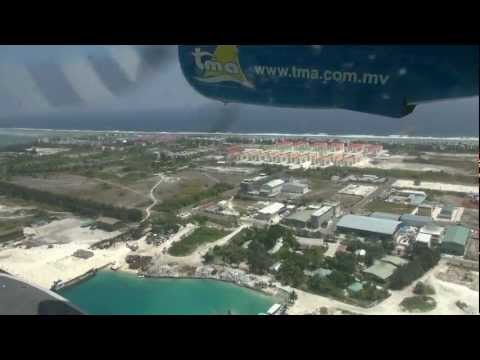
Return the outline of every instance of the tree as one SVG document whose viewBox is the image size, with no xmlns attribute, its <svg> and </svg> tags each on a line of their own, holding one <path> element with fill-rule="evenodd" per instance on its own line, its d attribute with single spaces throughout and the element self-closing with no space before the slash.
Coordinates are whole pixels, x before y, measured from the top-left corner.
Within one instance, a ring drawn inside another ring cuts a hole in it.
<svg viewBox="0 0 480 360">
<path fill-rule="evenodd" d="M 291 291 L 293 292 L 289 293 L 289 301 L 292 305 L 298 298 L 298 296 L 296 292 L 295 291 Z"/>
<path fill-rule="evenodd" d="M 396 290 L 401 289 L 410 284 L 424 274 L 424 271 L 418 260 L 414 259 L 407 264 L 400 267 L 395 270 L 390 281 L 390 288 Z"/>
<path fill-rule="evenodd" d="M 248 250 L 247 261 L 249 265 L 249 268 L 252 273 L 262 275 L 266 273 L 269 268 L 272 264 L 272 260 L 264 246 L 258 241 L 255 238 L 250 244 Z"/>
<path fill-rule="evenodd" d="M 305 275 L 302 268 L 299 264 L 292 260 L 290 259 L 283 262 L 276 276 L 277 278 L 282 284 L 297 287 L 304 283 L 305 279 Z"/>
<path fill-rule="evenodd" d="M 425 284 L 421 281 L 418 281 L 415 286 L 413 290 L 413 293 L 417 295 L 431 295 L 435 293 L 435 291 L 432 287 Z"/>
<path fill-rule="evenodd" d="M 328 279 L 331 280 L 335 287 L 343 289 L 347 287 L 349 284 L 353 282 L 353 276 L 344 272 L 338 271 L 333 271 L 329 276 L 328 274 Z"/>
<path fill-rule="evenodd" d="M 335 264 L 334 266 L 336 270 L 348 273 L 353 273 L 355 270 L 355 258 L 353 254 L 347 253 L 345 253 L 341 252 L 343 253 L 338 253 L 335 257 Z"/>
</svg>

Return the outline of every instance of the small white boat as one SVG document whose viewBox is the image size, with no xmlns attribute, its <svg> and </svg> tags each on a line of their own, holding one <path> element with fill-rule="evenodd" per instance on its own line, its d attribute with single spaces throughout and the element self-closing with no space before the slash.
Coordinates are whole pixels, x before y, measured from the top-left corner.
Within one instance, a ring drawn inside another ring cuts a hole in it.
<svg viewBox="0 0 480 360">
<path fill-rule="evenodd" d="M 116 271 L 121 267 L 120 264 L 116 263 L 112 264 L 110 268 L 111 270 Z"/>
</svg>

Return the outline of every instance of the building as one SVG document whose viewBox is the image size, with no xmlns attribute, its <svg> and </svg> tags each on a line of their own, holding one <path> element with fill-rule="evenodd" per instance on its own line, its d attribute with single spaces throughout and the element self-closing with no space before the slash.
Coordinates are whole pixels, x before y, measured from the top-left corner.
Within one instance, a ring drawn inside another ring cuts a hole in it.
<svg viewBox="0 0 480 360">
<path fill-rule="evenodd" d="M 371 217 L 382 219 L 386 219 L 391 220 L 398 221 L 400 220 L 400 216 L 401 215 L 397 214 L 382 212 L 374 212 L 369 215 Z"/>
<path fill-rule="evenodd" d="M 423 204 L 419 206 L 418 206 L 416 215 L 432 217 L 432 214 L 434 207 L 435 206 L 427 204 Z"/>
<path fill-rule="evenodd" d="M 240 184 L 240 191 L 244 193 L 247 193 L 255 191 L 259 191 L 262 184 L 268 181 L 269 176 L 259 176 L 252 178 L 248 179 L 244 179 Z"/>
<path fill-rule="evenodd" d="M 271 181 L 270 181 L 262 185 L 260 189 L 260 193 L 262 196 L 273 197 L 278 195 L 281 193 L 283 185 L 284 185 L 284 181 L 280 179 L 276 179 Z"/>
<path fill-rule="evenodd" d="M 309 188 L 308 184 L 301 183 L 296 181 L 291 181 L 293 182 L 288 182 L 284 184 L 282 188 L 282 192 L 288 193 L 299 194 L 303 195 L 309 192 Z"/>
<path fill-rule="evenodd" d="M 445 235 L 442 242 L 441 249 L 443 253 L 459 256 L 463 256 L 465 252 L 465 247 L 471 235 L 471 231 L 469 229 L 462 226 L 451 226 L 446 230 Z"/>
<path fill-rule="evenodd" d="M 389 197 L 388 201 L 406 204 L 417 206 L 421 205 L 426 199 L 428 195 L 424 191 L 410 190 L 394 190 L 393 194 Z"/>
<path fill-rule="evenodd" d="M 314 212 L 311 216 L 311 224 L 312 228 L 319 228 L 324 224 L 329 222 L 335 215 L 335 210 L 333 207 L 329 206 L 324 206 Z"/>
<path fill-rule="evenodd" d="M 322 203 L 325 206 L 329 206 L 333 208 L 334 212 L 334 217 L 337 217 L 341 215 L 342 214 L 342 210 L 340 204 L 340 202 L 330 201 L 326 201 Z"/>
<path fill-rule="evenodd" d="M 370 196 L 372 194 L 377 190 L 377 186 L 361 185 L 353 184 L 349 184 L 344 188 L 337 192 L 340 194 L 350 195 L 364 197 Z"/>
<path fill-rule="evenodd" d="M 420 246 L 431 248 L 432 247 L 432 243 L 431 238 L 432 240 L 432 235 L 424 233 L 418 233 L 415 239 L 415 245 Z"/>
<path fill-rule="evenodd" d="M 13 228 L 5 230 L 0 230 L 0 244 L 1 242 L 14 241 L 18 241 L 24 238 L 24 235 L 23 228 L 19 227 L 13 227 Z"/>
<path fill-rule="evenodd" d="M 433 219 L 431 217 L 408 214 L 405 214 L 400 217 L 400 221 L 404 223 L 405 225 L 410 226 L 420 227 L 431 224 L 433 223 Z"/>
<path fill-rule="evenodd" d="M 438 219 L 441 220 L 451 221 L 453 216 L 454 210 L 455 212 L 455 207 L 454 207 L 451 205 L 447 205 L 442 208 L 440 212 L 437 216 Z"/>
<path fill-rule="evenodd" d="M 388 283 L 397 268 L 396 266 L 390 263 L 376 260 L 372 266 L 363 271 L 366 276 L 373 280 L 384 284 Z"/>
<path fill-rule="evenodd" d="M 363 284 L 360 282 L 355 282 L 348 286 L 348 291 L 352 293 L 356 293 L 360 292 L 363 288 Z"/>
<path fill-rule="evenodd" d="M 474 230 L 469 242 L 467 244 L 465 254 L 465 259 L 470 260 L 477 261 L 478 263 L 479 259 L 479 230 Z"/>
<path fill-rule="evenodd" d="M 98 228 L 107 231 L 114 231 L 121 227 L 122 223 L 120 220 L 114 218 L 106 217 L 101 217 L 99 218 L 98 218 L 96 223 Z"/>
<path fill-rule="evenodd" d="M 352 233 L 361 236 L 373 237 L 388 240 L 393 240 L 393 237 L 398 230 L 401 224 L 400 221 L 385 219 L 380 219 L 372 217 L 355 215 L 348 214 L 342 217 L 337 224 L 337 230 L 344 233 Z"/>
<path fill-rule="evenodd" d="M 402 258 L 397 256 L 387 255 L 380 259 L 383 262 L 389 263 L 397 267 L 399 267 L 407 264 L 408 262 L 408 260 Z"/>
<path fill-rule="evenodd" d="M 281 210 L 285 207 L 284 204 L 275 202 L 265 207 L 258 211 L 257 218 L 257 219 L 265 221 L 271 223 L 277 223 L 280 219 L 279 214 Z"/>
<path fill-rule="evenodd" d="M 372 278 L 370 279 L 383 283 L 387 285 L 395 271 L 400 267 L 405 265 L 409 262 L 404 259 L 397 256 L 392 256 L 388 255 L 379 260 L 376 260 L 372 266 L 363 271 L 366 276 Z"/>
<path fill-rule="evenodd" d="M 432 246 L 436 246 L 440 244 L 444 235 L 445 231 L 445 228 L 438 226 L 434 224 L 428 224 L 420 228 L 419 234 L 425 234 L 430 235 L 431 244 Z"/>
<path fill-rule="evenodd" d="M 310 222 L 312 215 L 318 210 L 314 209 L 309 209 L 305 210 L 300 210 L 293 213 L 286 217 L 284 220 L 285 225 L 286 225 L 300 229 L 311 227 L 311 222 Z"/>
</svg>

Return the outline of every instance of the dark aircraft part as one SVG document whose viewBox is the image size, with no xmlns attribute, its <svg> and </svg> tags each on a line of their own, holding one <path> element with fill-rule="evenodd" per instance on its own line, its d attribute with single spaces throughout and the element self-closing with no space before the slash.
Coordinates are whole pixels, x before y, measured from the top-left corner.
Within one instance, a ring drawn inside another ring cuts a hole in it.
<svg viewBox="0 0 480 360">
<path fill-rule="evenodd" d="M 179 47 L 179 58 L 183 73 L 190 85 L 204 96 L 227 103 L 231 102 L 284 107 L 315 108 L 338 108 L 399 118 L 410 114 L 419 103 L 466 97 L 478 95 L 478 46 L 345 46 L 341 45 L 325 46 L 316 45 L 304 46 L 189 45 Z"/>
</svg>

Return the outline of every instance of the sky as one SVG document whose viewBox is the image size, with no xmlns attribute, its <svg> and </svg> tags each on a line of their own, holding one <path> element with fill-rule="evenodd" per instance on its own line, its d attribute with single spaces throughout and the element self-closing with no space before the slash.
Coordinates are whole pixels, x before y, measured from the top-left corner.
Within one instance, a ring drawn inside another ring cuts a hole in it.
<svg viewBox="0 0 480 360">
<path fill-rule="evenodd" d="M 217 103 L 202 96 L 189 86 L 182 74 L 177 58 L 175 46 L 161 46 L 153 63 L 144 63 L 131 46 L 55 46 L 51 45 L 25 46 L 0 45 L 0 119 L 18 116 L 55 113 L 86 112 L 107 112 L 153 110 L 165 110 L 190 111 Z M 456 119 L 463 119 L 463 122 L 478 122 L 478 97 L 420 105 L 412 114 L 401 120 L 407 127 L 410 121 L 434 127 L 436 117 Z M 316 110 L 320 116 L 332 116 L 337 113 L 341 116 L 348 116 L 351 121 L 366 119 L 366 115 L 342 110 Z M 237 109 L 245 109 L 245 113 L 258 107 L 240 105 Z M 468 128 L 477 130 L 472 136 L 478 135 L 478 124 Z"/>
</svg>

